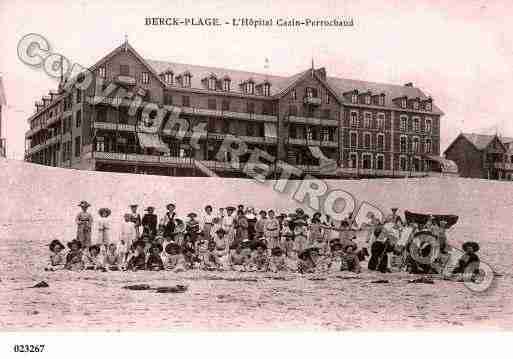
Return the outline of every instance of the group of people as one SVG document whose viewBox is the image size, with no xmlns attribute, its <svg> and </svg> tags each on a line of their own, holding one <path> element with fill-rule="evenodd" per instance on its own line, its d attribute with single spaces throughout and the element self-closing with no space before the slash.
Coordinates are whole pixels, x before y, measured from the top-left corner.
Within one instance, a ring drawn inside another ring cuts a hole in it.
<svg viewBox="0 0 513 359">
<path fill-rule="evenodd" d="M 397 213 L 397 208 L 392 208 L 392 213 L 381 220 L 369 213 L 367 222 L 358 228 L 352 215 L 337 223 L 329 216 L 318 212 L 309 217 L 300 207 L 291 213 L 276 214 L 272 209 L 256 211 L 243 205 L 214 209 L 211 205 L 207 205 L 200 216 L 192 212 L 183 220 L 177 216 L 175 204 L 171 203 L 166 206 L 166 212 L 159 218 L 155 213 L 155 207 L 147 207 L 142 218 L 138 211 L 138 205 L 133 204 L 124 216 L 118 236 L 114 239 L 109 207 L 98 209 L 97 235 L 93 236 L 93 216 L 87 211 L 91 204 L 82 200 L 79 204 L 81 211 L 76 215 L 77 236 L 67 244 L 68 249 L 57 238 L 49 244 L 50 254 L 47 270 L 67 269 L 72 270 L 132 270 L 158 270 L 183 271 L 191 269 L 216 270 L 291 272 L 308 273 L 348 271 L 359 273 L 362 269 L 361 264 L 369 255 L 368 269 L 389 272 L 393 266 L 393 258 L 400 258 L 400 267 L 411 272 L 428 273 L 434 268 L 416 262 L 409 253 L 413 241 L 410 235 L 406 241 L 401 241 L 405 233 L 429 230 L 439 242 L 442 253 L 446 251 L 447 244 L 444 223 L 435 223 L 430 220 L 420 228 L 416 223 L 406 224 Z M 470 262 L 480 261 L 475 253 L 479 248 L 476 242 L 466 242 L 464 250 L 469 251 L 455 270 L 463 272 Z M 362 230 L 368 232 L 367 241 L 359 249 L 355 233 Z M 418 246 L 425 251 L 427 247 Z"/>
</svg>

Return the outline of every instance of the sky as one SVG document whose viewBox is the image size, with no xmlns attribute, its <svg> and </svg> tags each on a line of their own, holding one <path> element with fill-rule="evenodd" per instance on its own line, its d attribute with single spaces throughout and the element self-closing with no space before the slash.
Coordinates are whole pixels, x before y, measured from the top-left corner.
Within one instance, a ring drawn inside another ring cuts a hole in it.
<svg viewBox="0 0 513 359">
<path fill-rule="evenodd" d="M 445 114 L 441 121 L 441 151 L 461 132 L 475 132 L 513 136 L 513 108 L 509 90 L 513 88 L 513 33 L 509 24 L 513 10 L 513 1 L 452 1 L 423 0 L 407 1 L 350 1 L 298 0 L 294 1 L 266 0 L 244 4 L 240 1 L 181 1 L 165 0 L 125 1 L 0 0 L 0 23 L 3 29 L 0 41 L 0 73 L 3 78 L 8 105 L 4 115 L 5 120 L 3 132 L 7 139 L 8 157 L 22 159 L 24 151 L 24 133 L 28 128 L 27 119 L 34 111 L 34 103 L 57 86 L 57 82 L 42 71 L 23 64 L 17 57 L 17 44 L 24 35 L 35 32 L 48 39 L 52 50 L 83 66 L 90 66 L 124 41 L 126 35 L 131 45 L 145 58 L 228 68 L 281 75 L 291 75 L 309 68 L 313 57 L 315 67 L 325 67 L 329 76 L 399 84 L 411 82 L 432 97 Z M 270 18 L 353 18 L 355 26 L 342 28 L 236 28 L 228 26 L 214 27 L 150 27 L 145 25 L 145 17 L 218 17 L 229 22 L 233 17 Z M 269 70 L 265 69 L 265 58 L 269 59 Z"/>
</svg>

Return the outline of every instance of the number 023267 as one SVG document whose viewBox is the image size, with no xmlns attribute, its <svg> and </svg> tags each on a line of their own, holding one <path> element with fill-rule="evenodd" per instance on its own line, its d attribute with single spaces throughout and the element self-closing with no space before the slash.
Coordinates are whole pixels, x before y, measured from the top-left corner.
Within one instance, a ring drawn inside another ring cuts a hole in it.
<svg viewBox="0 0 513 359">
<path fill-rule="evenodd" d="M 45 348 L 45 344 L 38 344 L 34 345 L 30 344 L 15 344 L 13 347 L 14 352 L 18 352 L 23 353 L 21 352 L 30 353 L 34 353 L 43 352 Z"/>
</svg>

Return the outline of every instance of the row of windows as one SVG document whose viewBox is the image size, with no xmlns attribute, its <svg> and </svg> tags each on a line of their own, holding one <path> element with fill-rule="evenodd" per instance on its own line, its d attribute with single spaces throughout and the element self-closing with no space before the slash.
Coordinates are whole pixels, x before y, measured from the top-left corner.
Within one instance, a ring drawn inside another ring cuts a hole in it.
<svg viewBox="0 0 513 359">
<path fill-rule="evenodd" d="M 371 93 L 360 94 L 360 96 L 357 92 L 353 92 L 352 94 L 351 92 L 351 103 L 355 104 L 362 103 L 360 104 L 371 105 L 375 105 L 384 106 L 385 104 L 385 96 L 384 94 L 374 95 L 369 94 Z"/>
<path fill-rule="evenodd" d="M 382 154 L 376 154 L 374 158 L 373 155 L 368 153 L 364 153 L 360 155 L 360 161 L 357 153 L 350 153 L 348 157 L 348 164 L 349 168 L 375 169 L 380 170 L 385 170 L 385 156 Z M 423 161 L 420 158 L 414 157 L 409 160 L 407 156 L 399 156 L 399 164 L 398 168 L 402 171 L 429 171 L 429 164 L 427 160 Z"/>
<path fill-rule="evenodd" d="M 363 133 L 363 143 L 359 144 L 361 148 L 371 149 L 373 146 L 372 136 L 371 133 Z M 375 149 L 379 150 L 384 150 L 385 146 L 385 135 L 380 133 L 376 135 Z M 349 148 L 358 148 L 358 135 L 355 131 L 351 131 L 349 137 Z"/>
<path fill-rule="evenodd" d="M 334 127 L 323 127 L 321 128 L 312 126 L 294 125 L 289 126 L 289 134 L 291 138 L 296 139 L 306 140 L 321 141 L 328 141 L 332 142 L 337 141 L 337 129 Z"/>
<path fill-rule="evenodd" d="M 385 113 L 378 113 L 375 118 L 376 121 L 373 121 L 372 112 L 364 112 L 363 116 L 363 120 L 362 127 L 367 128 L 372 128 L 385 129 Z M 351 111 L 349 117 L 350 115 L 350 127 L 359 127 L 359 120 L 357 111 Z"/>
<path fill-rule="evenodd" d="M 317 88 L 311 87 L 306 87 L 305 90 L 304 97 L 307 98 L 319 98 L 319 91 Z M 330 103 L 330 94 L 326 89 L 323 93 L 323 101 L 326 105 Z M 291 99 L 294 101 L 298 100 L 297 99 L 297 91 L 298 90 L 294 89 L 291 92 Z"/>
<path fill-rule="evenodd" d="M 421 143 L 420 139 L 417 137 L 413 137 L 410 142 L 409 144 L 407 136 L 401 136 L 400 141 L 400 152 L 405 152 L 403 153 L 409 152 L 409 150 L 414 153 L 417 153 L 421 152 L 421 147 L 420 143 Z M 432 140 L 428 138 L 427 137 L 424 141 L 424 153 L 429 154 L 432 152 Z"/>
<path fill-rule="evenodd" d="M 404 115 L 401 115 L 400 120 L 400 131 L 406 131 L 410 130 L 413 132 L 421 132 L 422 129 L 426 133 L 432 133 L 432 119 L 430 118 L 425 118 L 424 120 L 424 124 L 423 128 L 421 128 L 421 118 L 419 117 L 412 117 L 410 122 L 408 117 Z"/>
<path fill-rule="evenodd" d="M 262 114 L 267 115 L 275 115 L 274 103 L 264 102 L 262 105 Z M 219 102 L 217 99 L 208 99 L 207 104 L 207 108 L 211 110 L 218 110 L 218 106 Z M 227 99 L 220 101 L 220 110 L 225 111 L 230 111 L 231 107 L 231 102 Z M 181 103 L 176 103 L 176 105 L 180 105 L 186 107 L 191 107 L 191 101 L 190 96 L 181 96 Z M 256 113 L 256 106 L 254 102 L 246 102 L 245 107 L 245 111 L 248 113 Z M 173 105 L 174 100 L 172 95 L 168 93 L 164 93 L 164 105 Z"/>
<path fill-rule="evenodd" d="M 72 94 L 68 94 L 63 100 L 49 110 L 42 113 L 36 118 L 31 121 L 30 126 L 31 130 L 37 126 L 45 126 L 48 120 L 52 118 L 53 116 L 58 114 L 62 112 L 70 110 L 72 107 Z M 79 89 L 75 89 L 75 103 L 80 104 L 83 100 L 83 91 Z M 36 110 L 38 111 L 43 107 L 37 106 Z"/>
</svg>

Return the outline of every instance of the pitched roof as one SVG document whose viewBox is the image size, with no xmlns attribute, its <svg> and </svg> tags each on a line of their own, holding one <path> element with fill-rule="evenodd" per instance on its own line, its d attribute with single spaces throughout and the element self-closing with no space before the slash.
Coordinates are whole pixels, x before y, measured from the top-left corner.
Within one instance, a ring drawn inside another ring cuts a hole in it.
<svg viewBox="0 0 513 359">
<path fill-rule="evenodd" d="M 463 136 L 475 146 L 478 150 L 482 150 L 486 148 L 490 143 L 497 135 L 489 135 L 470 133 L 462 133 L 461 135 Z M 513 142 L 513 138 L 505 137 L 499 137 L 499 140 L 504 144 L 508 143 Z"/>
<path fill-rule="evenodd" d="M 272 75 L 268 75 L 259 73 L 221 68 L 187 64 L 146 59 L 146 62 L 159 74 L 163 73 L 167 71 L 172 71 L 175 76 L 185 73 L 187 71 L 192 75 L 191 80 L 191 88 L 204 88 L 202 80 L 211 74 L 215 74 L 218 79 L 229 77 L 232 84 L 232 91 L 236 90 L 241 83 L 246 81 L 252 79 L 256 85 L 269 81 L 271 85 L 271 95 L 275 95 L 290 85 L 299 74 L 289 77 L 285 77 Z"/>
<path fill-rule="evenodd" d="M 359 80 L 331 77 L 327 77 L 327 82 L 339 95 L 344 103 L 350 104 L 350 100 L 342 96 L 345 93 L 352 91 L 356 89 L 359 92 L 367 92 L 369 91 L 375 94 L 385 93 L 385 106 L 392 107 L 396 107 L 392 101 L 396 98 L 407 96 L 409 98 L 418 98 L 421 100 L 427 100 L 428 96 L 417 87 L 382 83 L 371 82 Z M 433 113 L 442 114 L 444 113 L 433 103 Z"/>
<path fill-rule="evenodd" d="M 271 96 L 281 95 L 299 79 L 312 70 L 309 69 L 287 77 L 215 67 L 202 66 L 146 59 L 146 61 L 156 72 L 160 74 L 171 70 L 175 76 L 187 71 L 191 73 L 191 88 L 204 88 L 202 80 L 211 74 L 215 74 L 218 79 L 228 76 L 232 82 L 232 91 L 237 91 L 239 84 L 251 78 L 257 84 L 262 83 L 267 79 L 271 84 Z M 360 92 L 365 92 L 370 91 L 375 94 L 385 93 L 385 105 L 389 107 L 396 107 L 392 100 L 399 97 L 406 96 L 409 98 L 418 98 L 425 101 L 429 97 L 418 88 L 414 87 L 364 81 L 331 77 L 326 77 L 326 84 L 336 93 L 338 98 L 349 105 L 350 101 L 345 101 L 343 94 L 356 89 Z M 436 105 L 433 105 L 433 113 L 440 114 L 444 114 Z"/>
<path fill-rule="evenodd" d="M 0 105 L 5 105 L 6 103 L 5 90 L 3 86 L 3 83 L 1 75 L 0 77 Z"/>
</svg>

